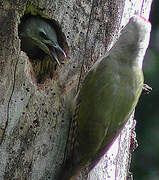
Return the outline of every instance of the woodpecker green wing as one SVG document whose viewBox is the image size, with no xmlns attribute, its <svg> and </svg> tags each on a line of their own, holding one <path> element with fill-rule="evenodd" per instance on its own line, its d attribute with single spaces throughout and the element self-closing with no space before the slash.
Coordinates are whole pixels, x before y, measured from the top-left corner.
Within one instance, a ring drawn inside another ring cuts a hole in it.
<svg viewBox="0 0 159 180">
<path fill-rule="evenodd" d="M 140 81 L 129 75 L 134 73 L 132 68 L 128 67 L 123 72 L 121 68 L 118 69 L 119 65 L 117 65 L 118 61 L 115 61 L 108 56 L 100 62 L 97 63 L 89 74 L 84 83 L 79 96 L 80 100 L 80 105 L 77 117 L 78 130 L 77 141 L 79 144 L 79 153 L 81 157 L 80 160 L 83 163 L 90 161 L 92 161 L 92 157 L 101 156 L 101 150 L 104 151 L 103 146 L 102 148 L 103 141 L 108 140 L 104 144 L 105 148 L 111 142 L 112 138 L 109 136 L 114 137 L 133 110 L 136 105 L 142 89 L 143 81 L 143 76 L 141 75 Z M 109 135 L 108 132 L 112 132 Z M 96 70 L 96 65 L 98 67 Z"/>
<path fill-rule="evenodd" d="M 79 151 L 81 162 L 84 162 L 85 159 L 87 162 L 90 157 L 97 152 L 101 144 L 109 126 L 110 122 L 109 116 L 111 115 L 112 111 L 112 107 L 109 106 L 109 103 L 113 98 L 110 92 L 113 92 L 113 84 L 107 79 L 110 79 L 112 73 L 113 73 L 111 68 L 109 68 L 109 64 L 107 63 L 106 62 L 105 66 L 96 68 L 91 71 L 86 79 L 82 88 L 80 92 L 79 98 L 81 99 L 80 104 L 77 122 L 78 126 L 78 134 L 77 139 L 80 148 Z M 100 72 L 104 70 L 107 75 L 108 76 L 103 77 L 103 73 Z M 105 121 L 105 117 L 107 117 L 107 121 Z M 101 84 L 103 85 L 101 88 Z"/>
</svg>

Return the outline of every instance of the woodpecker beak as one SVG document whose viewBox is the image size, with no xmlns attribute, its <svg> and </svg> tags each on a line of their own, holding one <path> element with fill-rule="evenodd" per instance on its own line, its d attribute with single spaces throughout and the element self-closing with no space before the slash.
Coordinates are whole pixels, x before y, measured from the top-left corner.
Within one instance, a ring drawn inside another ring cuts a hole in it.
<svg viewBox="0 0 159 180">
<path fill-rule="evenodd" d="M 60 65 L 60 63 L 57 56 L 56 51 L 56 50 L 60 52 L 66 57 L 66 55 L 62 48 L 57 44 L 53 43 L 52 48 L 51 46 L 50 51 L 52 59 L 52 60 L 56 60 L 57 64 Z"/>
</svg>

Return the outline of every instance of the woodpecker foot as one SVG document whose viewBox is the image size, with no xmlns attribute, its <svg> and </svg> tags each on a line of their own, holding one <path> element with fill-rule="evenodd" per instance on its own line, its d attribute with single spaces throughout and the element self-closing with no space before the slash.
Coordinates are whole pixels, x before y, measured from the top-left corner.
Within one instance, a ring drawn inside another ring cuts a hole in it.
<svg viewBox="0 0 159 180">
<path fill-rule="evenodd" d="M 149 94 L 152 90 L 152 88 L 146 84 L 145 85 L 144 83 L 143 88 L 142 94 Z"/>
</svg>

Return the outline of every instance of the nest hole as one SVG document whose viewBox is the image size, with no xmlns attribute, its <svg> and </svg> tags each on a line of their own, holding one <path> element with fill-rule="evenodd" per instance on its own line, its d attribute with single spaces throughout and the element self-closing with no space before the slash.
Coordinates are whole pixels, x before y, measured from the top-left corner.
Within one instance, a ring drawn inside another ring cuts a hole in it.
<svg viewBox="0 0 159 180">
<path fill-rule="evenodd" d="M 58 66 L 56 60 L 48 54 L 41 48 L 40 49 L 40 45 L 37 45 L 33 39 L 32 41 L 32 37 L 30 38 L 27 37 L 27 41 L 26 38 L 23 32 L 25 31 L 24 27 L 26 27 L 25 24 L 29 18 L 30 18 L 34 17 L 43 19 L 46 22 L 54 29 L 56 33 L 57 39 L 59 45 L 66 54 L 68 53 L 68 46 L 66 42 L 66 38 L 63 32 L 62 31 L 60 26 L 57 21 L 50 19 L 45 18 L 39 15 L 34 16 L 34 15 L 29 14 L 25 14 L 21 19 L 21 22 L 18 27 L 18 33 L 19 37 L 21 40 L 21 50 L 25 52 L 28 57 L 29 61 L 31 64 L 31 68 L 28 66 L 31 77 L 33 76 L 34 81 L 37 83 L 43 84 L 44 83 L 46 79 L 51 79 L 56 76 L 57 67 L 60 67 L 64 64 L 67 58 L 60 52 L 59 51 L 55 49 L 60 65 Z M 34 34 L 33 34 L 30 36 L 34 36 Z M 29 42 L 28 40 L 29 38 Z"/>
</svg>

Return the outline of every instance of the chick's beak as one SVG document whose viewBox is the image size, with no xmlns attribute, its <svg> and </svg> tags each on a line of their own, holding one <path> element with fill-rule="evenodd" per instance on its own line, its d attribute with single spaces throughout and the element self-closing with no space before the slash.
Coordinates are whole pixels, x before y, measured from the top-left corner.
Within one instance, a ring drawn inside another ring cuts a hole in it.
<svg viewBox="0 0 159 180">
<path fill-rule="evenodd" d="M 60 46 L 59 46 L 55 48 L 59 51 L 66 57 L 66 54 Z"/>
<path fill-rule="evenodd" d="M 55 61 L 59 64 L 57 65 L 60 65 L 60 63 L 57 56 L 56 51 L 56 50 L 60 52 L 66 57 L 66 54 L 61 47 L 57 44 L 56 45 L 56 46 L 53 45 L 50 50 L 51 55 L 52 59 L 53 60 L 57 60 Z"/>
<path fill-rule="evenodd" d="M 53 61 L 56 60 L 57 64 L 60 65 L 60 63 L 57 56 L 56 52 L 54 47 L 52 47 L 50 51 L 51 55 L 51 57 Z"/>
</svg>

